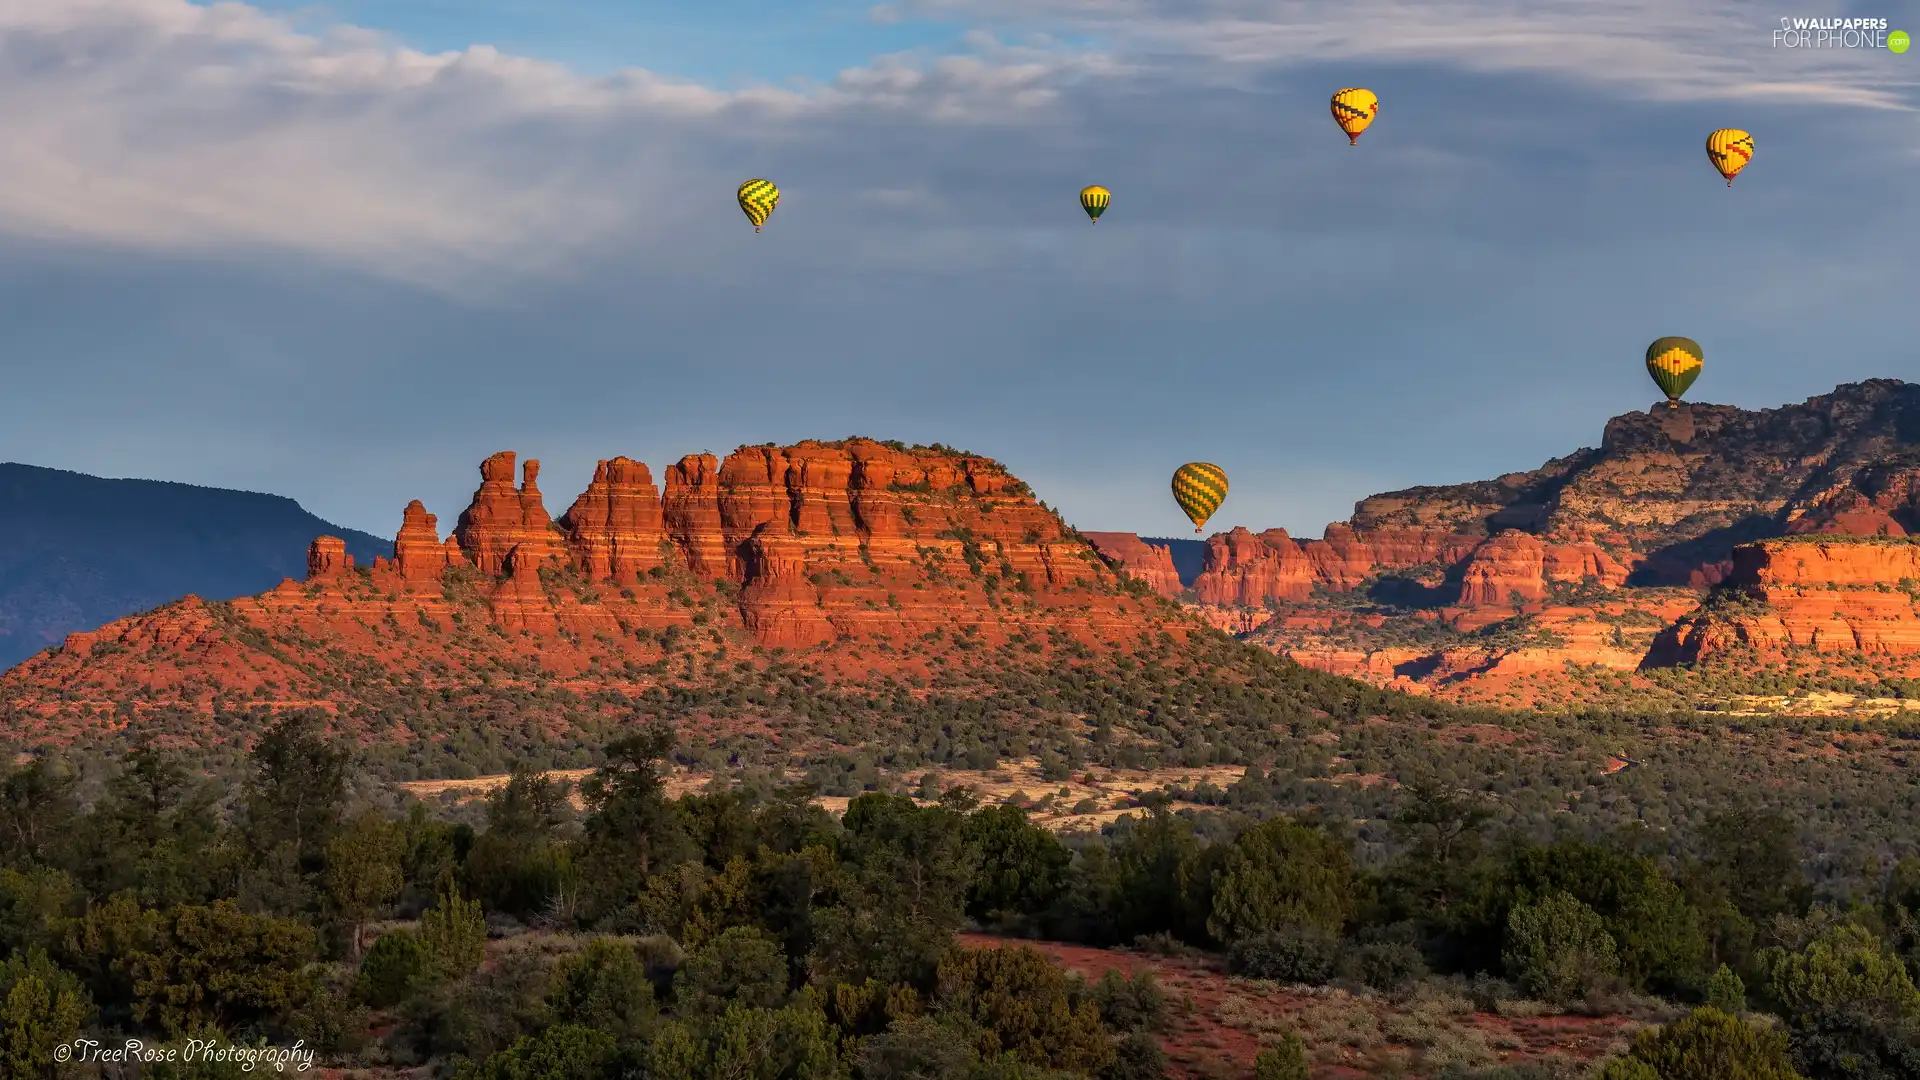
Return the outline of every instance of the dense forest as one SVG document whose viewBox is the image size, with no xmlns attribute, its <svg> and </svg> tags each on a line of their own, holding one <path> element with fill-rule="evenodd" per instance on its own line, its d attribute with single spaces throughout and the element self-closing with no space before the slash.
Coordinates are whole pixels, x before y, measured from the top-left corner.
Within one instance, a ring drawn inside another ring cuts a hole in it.
<svg viewBox="0 0 1920 1080">
<path fill-rule="evenodd" d="M 1687 836 L 1589 823 L 1545 837 L 1498 813 L 1489 796 L 1437 779 L 1400 785 L 1380 834 L 1363 842 L 1345 816 L 1286 801 L 1266 769 L 1219 793 L 1218 811 L 1174 814 L 1155 800 L 1101 834 L 1056 838 L 1011 805 L 982 805 L 968 788 L 860 794 L 838 819 L 810 802 L 813 790 L 746 773 L 734 784 L 670 799 L 660 779 L 678 740 L 659 722 L 606 746 L 578 792 L 527 767 L 489 796 L 479 821 L 455 821 L 373 779 L 312 718 L 292 715 L 264 734 L 229 789 L 174 752 L 142 745 L 110 764 L 46 758 L 9 766 L 0 784 L 1 1068 L 6 1076 L 244 1076 L 233 1062 L 128 1066 L 62 1059 L 75 1040 L 169 1046 L 191 1039 L 312 1048 L 329 1065 L 482 1080 L 593 1078 L 809 1080 L 1147 1080 L 1167 1074 L 1158 1038 L 1176 1005 L 1149 975 L 1077 979 L 1016 938 L 1217 953 L 1240 978 L 1404 996 L 1443 983 L 1478 1001 L 1525 999 L 1576 1014 L 1637 1009 L 1656 1018 L 1614 1059 L 1582 1066 L 1428 1070 L 1460 1080 L 1597 1075 L 1609 1080 L 1920 1076 L 1920 858 L 1864 865 L 1846 890 L 1813 879 L 1793 821 L 1736 800 L 1688 818 Z M 1273 1032 L 1242 1074 L 1272 1080 L 1312 1075 L 1300 1032 Z M 1002 948 L 956 938 L 969 928 L 998 935 Z"/>
</svg>

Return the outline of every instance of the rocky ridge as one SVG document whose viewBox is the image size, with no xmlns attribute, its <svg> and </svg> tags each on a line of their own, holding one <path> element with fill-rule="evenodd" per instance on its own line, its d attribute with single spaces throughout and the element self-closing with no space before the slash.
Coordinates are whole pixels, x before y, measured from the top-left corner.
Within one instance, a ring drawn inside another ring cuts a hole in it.
<svg viewBox="0 0 1920 1080">
<path fill-rule="evenodd" d="M 479 488 L 448 536 L 418 500 L 406 506 L 391 556 L 357 564 L 338 537 L 320 536 L 310 546 L 306 579 L 221 605 L 191 598 L 83 633 L 0 676 L 0 700 L 19 717 L 125 714 L 129 696 L 152 708 L 209 712 L 224 702 L 348 709 L 369 682 L 422 687 L 570 682 L 583 694 L 639 693 L 677 676 L 786 652 L 808 652 L 824 670 L 857 680 L 879 672 L 926 677 L 977 649 L 1021 647 L 1039 656 L 1199 629 L 1171 606 L 1124 584 L 1085 542 L 998 463 L 972 454 L 857 440 L 742 447 L 722 460 L 693 454 L 669 466 L 659 487 L 646 464 L 620 456 L 599 463 L 589 486 L 558 518 L 550 516 L 538 486 L 539 466 L 506 450 L 482 462 Z"/>
<path fill-rule="evenodd" d="M 1656 407 L 1609 420 L 1600 445 L 1491 481 L 1407 489 L 1360 500 L 1348 522 L 1332 524 L 1318 541 L 1238 528 L 1209 538 L 1203 570 L 1179 594 L 1220 626 L 1244 625 L 1251 639 L 1313 666 L 1405 688 L 1482 699 L 1492 685 L 1519 675 L 1541 684 L 1585 668 L 1634 673 L 1681 663 L 1709 663 L 1732 646 L 1764 648 L 1779 656 L 1806 650 L 1874 658 L 1866 667 L 1883 676 L 1920 672 L 1920 616 L 1893 579 L 1876 580 L 1871 598 L 1858 596 L 1861 553 L 1829 545 L 1802 546 L 1822 536 L 1901 538 L 1920 527 L 1920 385 L 1873 379 L 1779 409 L 1753 411 L 1709 404 Z M 1095 540 L 1116 568 L 1163 588 L 1160 568 L 1118 538 Z M 1746 605 L 1700 602 L 1723 586 Z M 1894 573 L 1883 558 L 1871 573 Z"/>
</svg>

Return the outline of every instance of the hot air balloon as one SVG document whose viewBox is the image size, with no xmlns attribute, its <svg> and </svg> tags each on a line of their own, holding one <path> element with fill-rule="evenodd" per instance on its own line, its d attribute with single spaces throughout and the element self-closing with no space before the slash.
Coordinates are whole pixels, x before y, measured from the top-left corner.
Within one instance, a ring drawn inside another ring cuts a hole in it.
<svg viewBox="0 0 1920 1080">
<path fill-rule="evenodd" d="M 1755 147 L 1753 138 L 1748 132 L 1737 129 L 1722 129 L 1711 132 L 1706 143 L 1706 150 L 1711 161 L 1727 182 L 1728 187 L 1732 187 L 1733 179 L 1752 159 Z"/>
<path fill-rule="evenodd" d="M 1080 203 L 1089 217 L 1095 224 L 1112 199 L 1109 189 L 1096 185 L 1085 187 L 1080 193 Z"/>
<path fill-rule="evenodd" d="M 1356 145 L 1359 136 L 1377 116 L 1379 109 L 1378 99 L 1370 90 L 1359 88 L 1340 89 L 1331 99 L 1331 108 L 1333 118 L 1350 139 L 1350 145 Z"/>
<path fill-rule="evenodd" d="M 1686 337 L 1668 336 L 1654 341 L 1646 350 L 1646 364 L 1649 374 L 1667 397 L 1670 407 L 1677 407 L 1680 399 L 1697 378 L 1703 367 L 1703 353 L 1698 343 Z"/>
<path fill-rule="evenodd" d="M 1206 521 L 1222 504 L 1228 493 L 1228 480 L 1225 471 L 1216 465 L 1202 462 L 1191 462 L 1178 467 L 1172 478 L 1172 491 L 1177 504 L 1196 526 L 1195 533 L 1200 533 Z"/>
<path fill-rule="evenodd" d="M 739 205 L 754 227 L 756 234 L 767 220 L 779 203 L 780 191 L 770 180 L 755 178 L 741 184 L 737 193 Z"/>
</svg>

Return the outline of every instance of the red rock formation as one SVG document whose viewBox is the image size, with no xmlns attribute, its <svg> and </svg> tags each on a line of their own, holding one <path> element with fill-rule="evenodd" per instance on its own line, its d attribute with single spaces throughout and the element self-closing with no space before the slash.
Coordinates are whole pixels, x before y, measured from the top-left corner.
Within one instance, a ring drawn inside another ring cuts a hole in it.
<svg viewBox="0 0 1920 1080">
<path fill-rule="evenodd" d="M 729 548 L 722 530 L 720 503 L 719 462 L 711 454 L 686 455 L 666 472 L 663 508 L 663 525 L 669 537 L 685 558 L 690 569 L 701 578 L 715 579 L 727 576 L 729 561 Z"/>
<path fill-rule="evenodd" d="M 461 515 L 453 535 L 461 549 L 481 572 L 495 577 L 505 572 L 508 553 L 517 547 L 525 549 L 522 557 L 537 565 L 564 553 L 562 537 L 553 527 L 536 484 L 540 462 L 530 459 L 524 465 L 522 485 L 517 491 L 512 484 L 516 453 L 504 450 L 489 457 L 481 465 L 482 482 L 468 508 Z"/>
<path fill-rule="evenodd" d="M 830 642 L 836 635 L 825 613 L 820 592 L 808 580 L 806 543 L 783 523 L 760 524 L 744 546 L 745 581 L 739 602 L 746 626 L 761 644 L 771 647 L 799 648 Z"/>
<path fill-rule="evenodd" d="M 1271 529 L 1257 536 L 1241 526 L 1226 534 L 1213 536 L 1207 543 L 1202 572 L 1194 582 L 1194 591 L 1200 603 L 1254 608 L 1264 606 L 1268 600 L 1304 600 L 1311 596 L 1315 580 L 1315 567 L 1284 529 Z"/>
<path fill-rule="evenodd" d="M 557 523 L 590 578 L 627 583 L 661 563 L 661 545 L 666 537 L 660 497 L 646 464 L 623 457 L 599 461 L 591 483 Z"/>
<path fill-rule="evenodd" d="M 1726 598 L 1703 606 L 1699 613 L 1668 630 L 1655 650 L 1652 663 L 1705 661 L 1733 649 L 1750 648 L 1775 657 L 1799 648 L 1825 654 L 1865 654 L 1898 659 L 1902 671 L 1920 670 L 1920 545 L 1902 540 L 1770 540 L 1735 549 Z"/>
<path fill-rule="evenodd" d="M 1544 574 L 1545 546 L 1537 537 L 1516 530 L 1503 533 L 1479 547 L 1470 558 L 1463 573 L 1459 603 L 1465 607 L 1516 606 L 1545 598 L 1547 591 Z"/>
<path fill-rule="evenodd" d="M 1082 534 L 1107 561 L 1126 577 L 1143 582 L 1160 596 L 1172 598 L 1180 593 L 1182 586 L 1169 547 L 1149 544 L 1134 533 L 1088 532 Z"/>
<path fill-rule="evenodd" d="M 409 580 L 437 580 L 449 562 L 449 550 L 439 537 L 436 516 L 427 512 L 421 501 L 413 500 L 404 508 L 402 526 L 395 539 L 395 561 L 400 577 Z M 458 549 L 456 544 L 453 550 L 457 555 Z"/>
<path fill-rule="evenodd" d="M 347 553 L 345 540 L 332 536 L 317 537 L 310 545 L 307 564 L 307 579 L 314 581 L 324 581 L 338 577 L 353 566 L 352 556 Z"/>
</svg>

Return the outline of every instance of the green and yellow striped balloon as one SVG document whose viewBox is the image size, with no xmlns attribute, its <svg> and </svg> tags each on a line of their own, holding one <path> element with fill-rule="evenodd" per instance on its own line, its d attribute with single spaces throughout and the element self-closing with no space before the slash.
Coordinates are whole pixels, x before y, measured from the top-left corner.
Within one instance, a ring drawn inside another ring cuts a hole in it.
<svg viewBox="0 0 1920 1080">
<path fill-rule="evenodd" d="M 1196 534 L 1202 532 L 1206 520 L 1220 507 L 1228 493 L 1228 479 L 1225 471 L 1215 464 L 1193 461 L 1178 468 L 1172 477 L 1172 491 L 1177 504 L 1196 526 Z"/>
<path fill-rule="evenodd" d="M 758 233 L 777 206 L 780 198 L 779 190 L 771 181 L 757 177 L 740 184 L 737 197 L 740 206 Z"/>
<path fill-rule="evenodd" d="M 1111 202 L 1111 195 L 1109 190 L 1097 185 L 1085 187 L 1080 193 L 1080 203 L 1091 220 L 1096 224 L 1098 219 Z"/>
<path fill-rule="evenodd" d="M 1697 342 L 1685 337 L 1667 336 L 1654 341 L 1646 351 L 1646 364 L 1649 374 L 1667 397 L 1670 404 L 1677 405 L 1681 397 L 1690 387 L 1703 369 L 1703 351 Z"/>
</svg>

